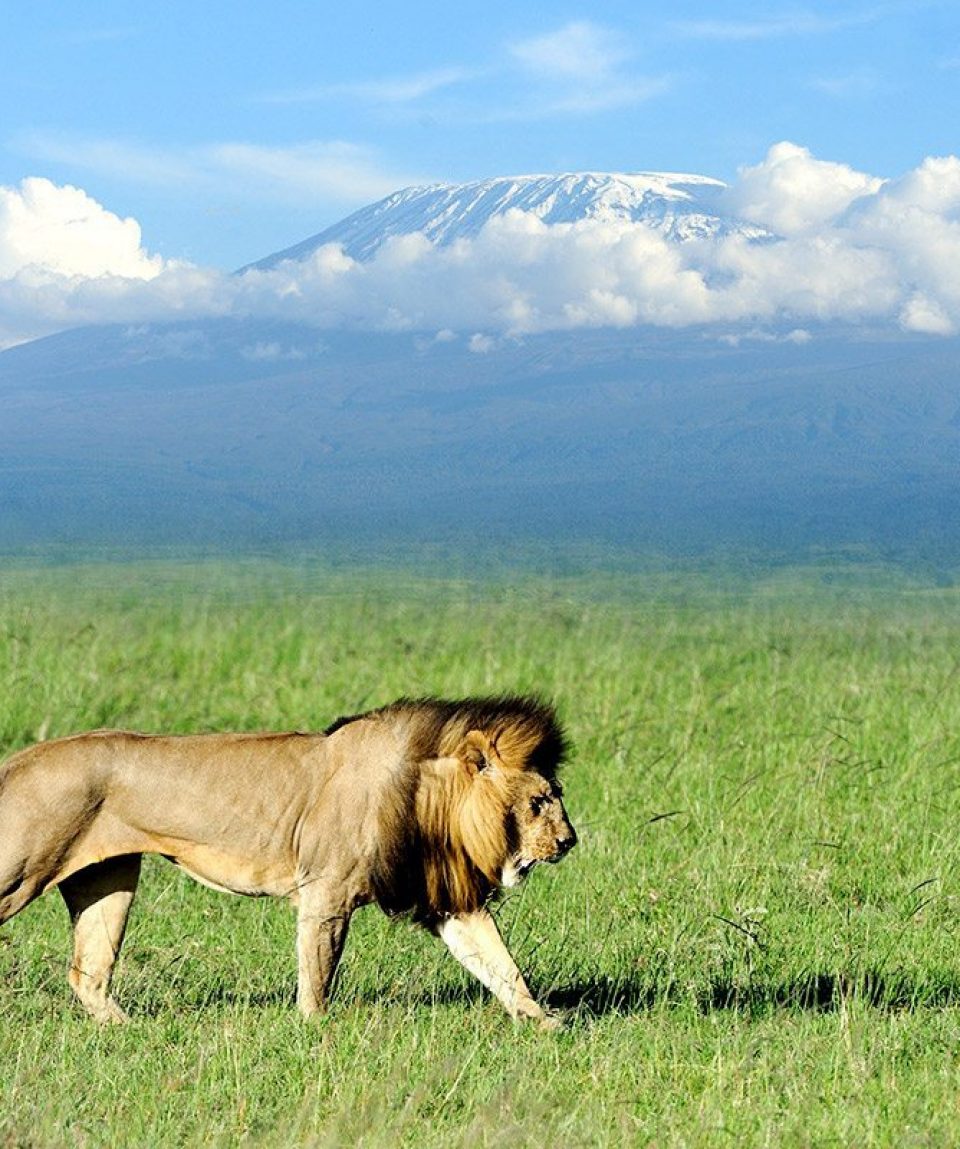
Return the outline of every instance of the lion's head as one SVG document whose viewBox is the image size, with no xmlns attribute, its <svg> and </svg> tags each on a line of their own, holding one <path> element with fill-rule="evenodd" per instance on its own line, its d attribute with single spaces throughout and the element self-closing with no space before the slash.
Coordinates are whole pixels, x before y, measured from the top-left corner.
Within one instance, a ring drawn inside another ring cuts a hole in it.
<svg viewBox="0 0 960 1149">
<path fill-rule="evenodd" d="M 499 884 L 505 887 L 517 886 L 537 863 L 556 863 L 577 843 L 577 836 L 562 802 L 562 788 L 558 780 L 550 781 L 535 772 L 525 772 L 517 781 L 514 797 L 507 819 L 509 853 L 500 871 Z"/>
<path fill-rule="evenodd" d="M 529 733 L 521 740 L 514 722 L 507 727 L 487 732 L 475 729 L 468 732 L 452 756 L 460 766 L 458 782 L 459 798 L 454 815 L 457 820 L 464 847 L 472 863 L 492 885 L 510 887 L 517 885 L 537 862 L 557 863 L 576 843 L 576 834 L 562 802 L 562 788 L 556 776 L 558 761 L 545 774 L 529 766 L 532 751 L 540 746 Z"/>
</svg>

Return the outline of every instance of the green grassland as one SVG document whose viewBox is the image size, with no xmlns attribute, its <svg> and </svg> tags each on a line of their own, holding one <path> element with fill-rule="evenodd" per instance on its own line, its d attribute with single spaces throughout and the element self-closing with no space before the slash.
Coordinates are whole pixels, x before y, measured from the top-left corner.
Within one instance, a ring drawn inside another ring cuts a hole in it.
<svg viewBox="0 0 960 1149">
<path fill-rule="evenodd" d="M 931 1145 L 960 1144 L 960 592 L 878 576 L 866 590 L 839 571 L 732 582 L 666 575 L 552 578 L 500 574 L 485 581 L 234 563 L 228 566 L 145 564 L 0 571 L 0 749 L 104 724 L 154 731 L 321 727 L 337 716 L 406 695 L 537 691 L 555 700 L 576 746 L 566 773 L 566 799 L 582 843 L 561 866 L 541 869 L 497 907 L 499 923 L 537 995 L 569 1015 L 559 1034 L 515 1027 L 428 934 L 369 907 L 356 916 L 330 1011 L 311 1024 L 296 1014 L 292 911 L 282 903 L 229 898 L 200 887 L 157 859 L 146 867 L 117 976 L 117 996 L 133 1018 L 128 1026 L 100 1030 L 81 1014 L 65 984 L 69 928 L 59 896 L 49 893 L 0 930 L 0 1146 L 253 1144 L 266 1146 Z"/>
</svg>

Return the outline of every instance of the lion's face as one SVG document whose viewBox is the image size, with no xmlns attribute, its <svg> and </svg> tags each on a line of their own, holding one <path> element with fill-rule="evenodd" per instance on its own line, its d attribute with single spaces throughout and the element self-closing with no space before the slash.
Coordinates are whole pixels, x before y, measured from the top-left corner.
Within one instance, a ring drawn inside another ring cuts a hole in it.
<svg viewBox="0 0 960 1149">
<path fill-rule="evenodd" d="M 506 887 L 517 886 L 537 862 L 556 863 L 577 843 L 577 836 L 561 800 L 562 791 L 559 782 L 550 781 L 535 772 L 525 771 L 516 778 L 513 785 L 513 799 L 508 816 L 508 856 L 502 869 L 501 884 Z"/>
</svg>

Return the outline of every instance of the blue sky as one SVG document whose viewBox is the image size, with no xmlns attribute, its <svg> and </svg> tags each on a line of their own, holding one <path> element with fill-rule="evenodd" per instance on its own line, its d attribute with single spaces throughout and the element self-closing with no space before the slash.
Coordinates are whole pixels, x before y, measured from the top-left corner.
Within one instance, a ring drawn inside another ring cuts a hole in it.
<svg viewBox="0 0 960 1149">
<path fill-rule="evenodd" d="M 509 174 L 587 169 L 692 171 L 732 181 L 741 167 L 760 163 L 772 144 L 785 140 L 872 176 L 899 177 L 929 157 L 957 153 L 960 98 L 960 5 L 951 2 L 715 3 L 704 2 L 462 5 L 416 2 L 342 5 L 274 0 L 270 5 L 219 1 L 5 4 L 0 62 L 0 185 L 10 188 L 31 175 L 80 188 L 110 212 L 139 221 L 144 249 L 163 258 L 229 269 L 293 243 L 402 184 Z"/>
</svg>

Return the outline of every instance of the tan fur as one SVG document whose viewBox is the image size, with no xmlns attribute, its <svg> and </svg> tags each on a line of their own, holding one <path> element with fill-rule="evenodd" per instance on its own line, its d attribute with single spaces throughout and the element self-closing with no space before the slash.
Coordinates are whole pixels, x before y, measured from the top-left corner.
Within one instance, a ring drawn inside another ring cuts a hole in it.
<svg viewBox="0 0 960 1149">
<path fill-rule="evenodd" d="M 508 954 L 485 905 L 501 884 L 514 884 L 538 861 L 557 861 L 575 842 L 555 776 L 564 752 L 564 738 L 551 709 L 529 698 L 460 700 L 410 700 L 338 721 L 323 733 L 154 736 L 118 731 L 99 731 L 35 745 L 0 765 L 0 924 L 50 887 L 59 886 L 74 925 L 74 956 L 68 980 L 86 1009 L 101 1022 L 123 1019 L 108 990 L 144 853 L 162 854 L 204 884 L 227 892 L 288 897 L 298 908 L 298 1004 L 305 1015 L 323 1007 L 355 908 L 374 901 L 389 913 L 409 913 L 442 937 L 456 957 L 495 993 L 513 1016 L 545 1019 Z"/>
</svg>

